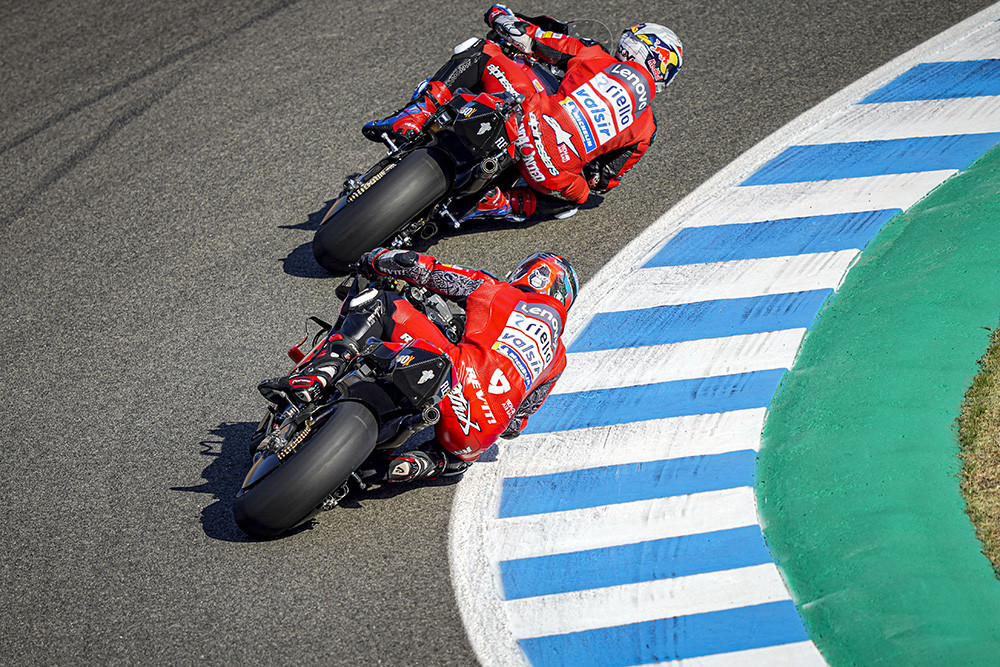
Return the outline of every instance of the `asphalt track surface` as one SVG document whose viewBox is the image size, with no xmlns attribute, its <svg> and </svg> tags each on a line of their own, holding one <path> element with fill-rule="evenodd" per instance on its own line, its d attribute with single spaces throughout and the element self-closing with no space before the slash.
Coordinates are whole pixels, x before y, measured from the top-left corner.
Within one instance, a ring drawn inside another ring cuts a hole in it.
<svg viewBox="0 0 1000 667">
<path fill-rule="evenodd" d="M 308 244 L 322 211 L 347 173 L 366 167 L 380 154 L 357 130 L 364 121 L 392 110 L 446 58 L 452 45 L 483 32 L 481 3 L 331 2 L 69 2 L 0 2 L 0 361 L 4 417 L 0 442 L 0 632 L 5 664 L 267 663 L 464 665 L 476 662 L 457 612 L 448 576 L 447 535 L 453 486 L 434 484 L 368 499 L 326 515 L 311 528 L 271 543 L 247 541 L 231 521 L 231 499 L 247 467 L 245 442 L 261 412 L 255 382 L 288 369 L 282 351 L 301 336 L 306 314 L 332 314 L 334 281 L 313 263 Z M 660 129 L 656 146 L 601 207 L 566 221 L 498 229 L 478 227 L 442 239 L 429 249 L 441 258 L 501 272 L 534 249 L 555 249 L 571 257 L 585 280 L 663 211 L 772 131 L 878 66 L 986 6 L 989 2 L 712 1 L 656 7 L 650 3 L 593 1 L 520 4 L 518 10 L 601 20 L 615 31 L 644 19 L 669 24 L 686 43 L 684 70 L 655 107 Z"/>
</svg>

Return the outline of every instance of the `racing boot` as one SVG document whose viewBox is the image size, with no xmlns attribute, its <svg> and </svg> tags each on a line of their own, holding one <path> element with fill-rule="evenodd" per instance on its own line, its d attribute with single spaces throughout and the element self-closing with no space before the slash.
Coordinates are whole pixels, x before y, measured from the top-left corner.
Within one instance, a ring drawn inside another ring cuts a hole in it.
<svg viewBox="0 0 1000 667">
<path fill-rule="evenodd" d="M 321 350 L 317 351 L 313 357 L 306 359 L 306 365 L 290 375 L 266 380 L 258 384 L 258 391 L 269 401 L 280 404 L 286 396 L 293 397 L 303 403 L 311 402 L 321 395 L 326 388 L 339 379 L 351 359 L 358 354 L 359 346 L 355 339 L 336 333 L 329 337 Z"/>
<path fill-rule="evenodd" d="M 525 216 L 519 214 L 514 211 L 511 198 L 496 186 L 492 190 L 488 191 L 478 203 L 476 209 L 465 216 L 462 221 L 475 220 L 499 220 L 511 222 L 520 222 L 525 220 Z"/>
<path fill-rule="evenodd" d="M 258 384 L 258 390 L 264 398 L 273 403 L 280 404 L 286 401 L 288 397 L 293 397 L 303 403 L 313 402 L 339 375 L 348 362 L 336 352 L 324 352 L 316 356 L 307 366 L 288 376 L 268 379 Z"/>
<path fill-rule="evenodd" d="M 396 113 L 379 120 L 368 121 L 362 128 L 363 136 L 373 142 L 382 143 L 382 133 L 388 134 L 397 143 L 406 141 L 417 135 L 431 114 L 453 97 L 452 92 L 440 81 L 426 80 L 418 86 L 409 104 Z"/>
<path fill-rule="evenodd" d="M 505 193 L 496 187 L 491 190 L 478 202 L 477 209 L 463 218 L 463 222 L 467 220 L 482 219 L 498 220 L 510 222 L 522 222 L 529 219 L 540 219 L 547 218 L 566 219 L 578 213 L 578 207 L 572 202 L 552 197 L 547 197 L 536 192 L 529 187 L 516 187 Z"/>
<path fill-rule="evenodd" d="M 539 219 L 546 218 L 565 219 L 571 217 L 577 213 L 579 209 L 574 202 L 555 197 L 546 196 L 528 187 L 513 187 L 508 194 L 512 211 L 523 219 Z"/>
<path fill-rule="evenodd" d="M 438 477 L 448 477 L 462 474 L 471 464 L 447 453 L 436 451 L 411 450 L 392 459 L 389 464 L 388 481 L 393 482 L 403 482 L 424 479 L 434 479 Z"/>
</svg>

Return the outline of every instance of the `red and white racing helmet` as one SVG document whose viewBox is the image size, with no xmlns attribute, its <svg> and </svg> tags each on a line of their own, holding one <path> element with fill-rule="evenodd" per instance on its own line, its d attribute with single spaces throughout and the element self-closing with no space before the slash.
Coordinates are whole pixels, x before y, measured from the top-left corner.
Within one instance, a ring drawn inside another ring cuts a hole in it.
<svg viewBox="0 0 1000 667">
<path fill-rule="evenodd" d="M 641 23 L 623 31 L 619 41 L 616 56 L 619 60 L 635 62 L 645 68 L 652 75 L 658 93 L 668 85 L 682 65 L 683 55 L 683 45 L 675 33 L 664 26 L 652 23 Z"/>
<path fill-rule="evenodd" d="M 551 296 L 560 301 L 568 311 L 576 297 L 579 286 L 575 270 L 567 259 L 562 256 L 549 252 L 538 252 L 524 259 L 507 274 L 506 281 L 520 288 Z"/>
</svg>

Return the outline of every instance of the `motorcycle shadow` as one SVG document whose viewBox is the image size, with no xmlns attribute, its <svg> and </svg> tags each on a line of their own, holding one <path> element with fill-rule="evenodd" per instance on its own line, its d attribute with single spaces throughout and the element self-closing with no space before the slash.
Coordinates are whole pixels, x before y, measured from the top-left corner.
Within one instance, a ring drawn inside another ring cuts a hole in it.
<svg viewBox="0 0 1000 667">
<path fill-rule="evenodd" d="M 446 229 L 428 239 L 416 239 L 409 248 L 424 254 L 443 237 L 456 237 L 508 230 L 524 230 L 553 219 L 544 217 L 520 222 L 493 221 L 486 219 L 468 221 L 457 229 Z M 341 279 L 345 274 L 331 274 L 318 265 L 313 256 L 311 234 L 310 239 L 290 252 L 282 261 L 284 273 L 294 277 L 324 279 L 332 277 Z M 315 233 L 327 211 L 336 199 L 331 199 L 326 201 L 320 209 L 309 214 L 306 221 L 295 225 L 285 225 L 280 228 L 308 231 Z M 586 203 L 579 206 L 581 211 L 597 208 L 603 200 L 602 195 L 592 194 Z"/>
<path fill-rule="evenodd" d="M 492 232 L 501 232 L 505 230 L 523 230 L 532 228 L 541 223 L 551 222 L 557 220 L 554 216 L 547 215 L 528 219 L 521 222 L 490 220 L 489 218 L 473 219 L 466 222 L 458 229 L 449 229 L 433 239 L 427 245 L 432 245 L 435 240 L 445 235 L 455 237 Z M 603 195 L 591 194 L 586 202 L 577 206 L 580 212 L 597 208 L 604 200 Z M 415 243 L 414 249 L 420 251 Z M 572 215 L 568 220 L 572 222 Z"/>
<path fill-rule="evenodd" d="M 194 486 L 174 486 L 170 490 L 194 493 L 210 494 L 215 501 L 202 509 L 201 522 L 205 534 L 212 539 L 229 542 L 253 542 L 258 541 L 243 533 L 235 523 L 232 512 L 233 500 L 242 483 L 250 462 L 248 444 L 257 427 L 257 422 L 224 422 L 209 430 L 210 437 L 200 442 L 201 454 L 209 459 L 202 473 L 204 483 Z M 403 483 L 378 483 L 359 493 L 353 492 L 342 500 L 334 512 L 361 509 L 366 501 L 390 499 L 421 486 L 448 486 L 458 483 L 462 476 L 456 476 L 431 480 Z M 317 521 L 311 520 L 283 535 L 279 539 L 292 536 L 312 528 Z M 418 445 L 427 434 L 418 434 L 412 441 L 404 445 L 404 449 Z M 482 460 L 492 460 L 489 455 L 495 447 L 483 454 Z"/>
<path fill-rule="evenodd" d="M 210 494 L 215 501 L 202 509 L 201 522 L 206 535 L 213 539 L 232 542 L 251 542 L 251 538 L 244 534 L 235 524 L 232 513 L 232 504 L 236 491 L 241 487 L 249 462 L 248 444 L 257 427 L 257 422 L 224 422 L 209 430 L 210 437 L 200 442 L 201 455 L 209 458 L 208 463 L 202 472 L 203 483 L 197 486 L 171 487 L 172 491 Z"/>
<path fill-rule="evenodd" d="M 326 212 L 337 198 L 326 201 L 319 209 L 309 214 L 304 222 L 293 225 L 280 225 L 280 229 L 300 230 L 309 232 L 309 240 L 293 250 L 282 260 L 283 269 L 286 274 L 295 277 L 321 279 L 329 278 L 330 274 L 315 261 L 312 251 L 312 238 L 319 227 Z"/>
<path fill-rule="evenodd" d="M 391 454 L 387 454 L 384 458 L 377 462 L 370 461 L 366 466 L 376 479 L 368 478 L 368 487 L 362 491 L 349 494 L 338 505 L 338 509 L 360 509 L 365 501 L 389 499 L 416 488 L 426 486 L 450 486 L 456 484 L 462 479 L 461 475 L 425 480 L 420 480 L 405 482 L 390 482 L 385 479 L 391 457 L 404 453 L 408 450 L 423 449 L 430 447 L 434 429 L 430 428 L 414 434 L 410 439 Z"/>
<path fill-rule="evenodd" d="M 422 487 L 430 487 L 451 486 L 461 481 L 461 476 L 438 479 L 391 483 L 387 482 L 372 486 L 359 494 L 352 493 L 343 499 L 332 512 L 364 509 L 365 502 L 387 500 Z"/>
<path fill-rule="evenodd" d="M 360 508 L 367 499 L 383 499 L 392 498 L 413 489 L 421 487 L 432 487 L 452 486 L 459 483 L 463 479 L 464 475 L 447 476 L 434 479 L 395 483 L 383 482 L 379 485 L 370 487 L 359 495 L 348 495 L 338 506 L 342 508 Z M 480 455 L 475 465 L 494 463 L 497 459 L 498 445 L 494 444 Z M 398 451 L 404 451 L 411 448 L 419 448 L 423 442 L 427 440 L 426 435 L 418 434 Z"/>
</svg>

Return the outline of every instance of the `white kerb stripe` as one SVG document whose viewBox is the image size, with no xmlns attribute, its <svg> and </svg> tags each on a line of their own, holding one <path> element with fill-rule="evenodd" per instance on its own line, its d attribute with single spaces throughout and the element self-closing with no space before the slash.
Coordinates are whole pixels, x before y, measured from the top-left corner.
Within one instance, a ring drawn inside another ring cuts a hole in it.
<svg viewBox="0 0 1000 667">
<path fill-rule="evenodd" d="M 924 61 L 935 62 L 960 61 L 990 59 L 1000 58 L 1000 22 L 992 21 L 984 24 L 969 35 L 951 45 L 945 47 L 938 52 L 925 58 Z"/>
<path fill-rule="evenodd" d="M 566 371 L 553 389 L 553 394 L 622 387 L 790 367 L 806 329 L 798 328 L 762 333 L 704 339 L 652 346 L 619 349 L 611 353 L 605 350 L 569 354 Z"/>
<path fill-rule="evenodd" d="M 569 593 L 540 596 L 502 602 L 502 607 L 506 613 L 513 636 L 518 639 L 563 634 L 762 604 L 790 599 L 774 563 L 750 567 Z"/>
<path fill-rule="evenodd" d="M 969 97 L 954 99 L 857 105 L 849 108 L 835 125 L 821 127 L 803 139 L 799 144 L 818 144 L 897 139 L 962 134 L 972 134 L 1000 132 L 1000 97 Z"/>
<path fill-rule="evenodd" d="M 726 262 L 647 268 L 632 272 L 625 280 L 618 292 L 603 299 L 598 309 L 607 312 L 631 310 L 712 300 L 751 297 L 838 287 L 849 267 L 859 253 L 853 249 L 834 252 Z"/>
<path fill-rule="evenodd" d="M 892 209 L 906 210 L 932 189 L 954 174 L 955 170 L 936 171 L 784 184 L 733 187 L 722 190 L 716 197 L 706 200 L 694 208 L 684 221 L 686 227 L 695 227 L 755 222 L 812 216 Z"/>
<path fill-rule="evenodd" d="M 809 667 L 828 664 L 810 640 L 768 647 L 678 660 L 643 665 L 643 667 Z"/>
<path fill-rule="evenodd" d="M 632 502 L 547 514 L 494 520 L 489 527 L 491 555 L 502 554 L 503 560 L 509 560 L 575 552 L 634 543 L 757 525 L 756 507 L 753 488 L 748 487 L 730 489 Z"/>
<path fill-rule="evenodd" d="M 750 450 L 757 450 L 767 408 L 742 410 L 675 417 L 541 434 L 527 434 L 503 443 L 503 470 L 507 477 L 550 474 L 582 469 Z"/>
</svg>

